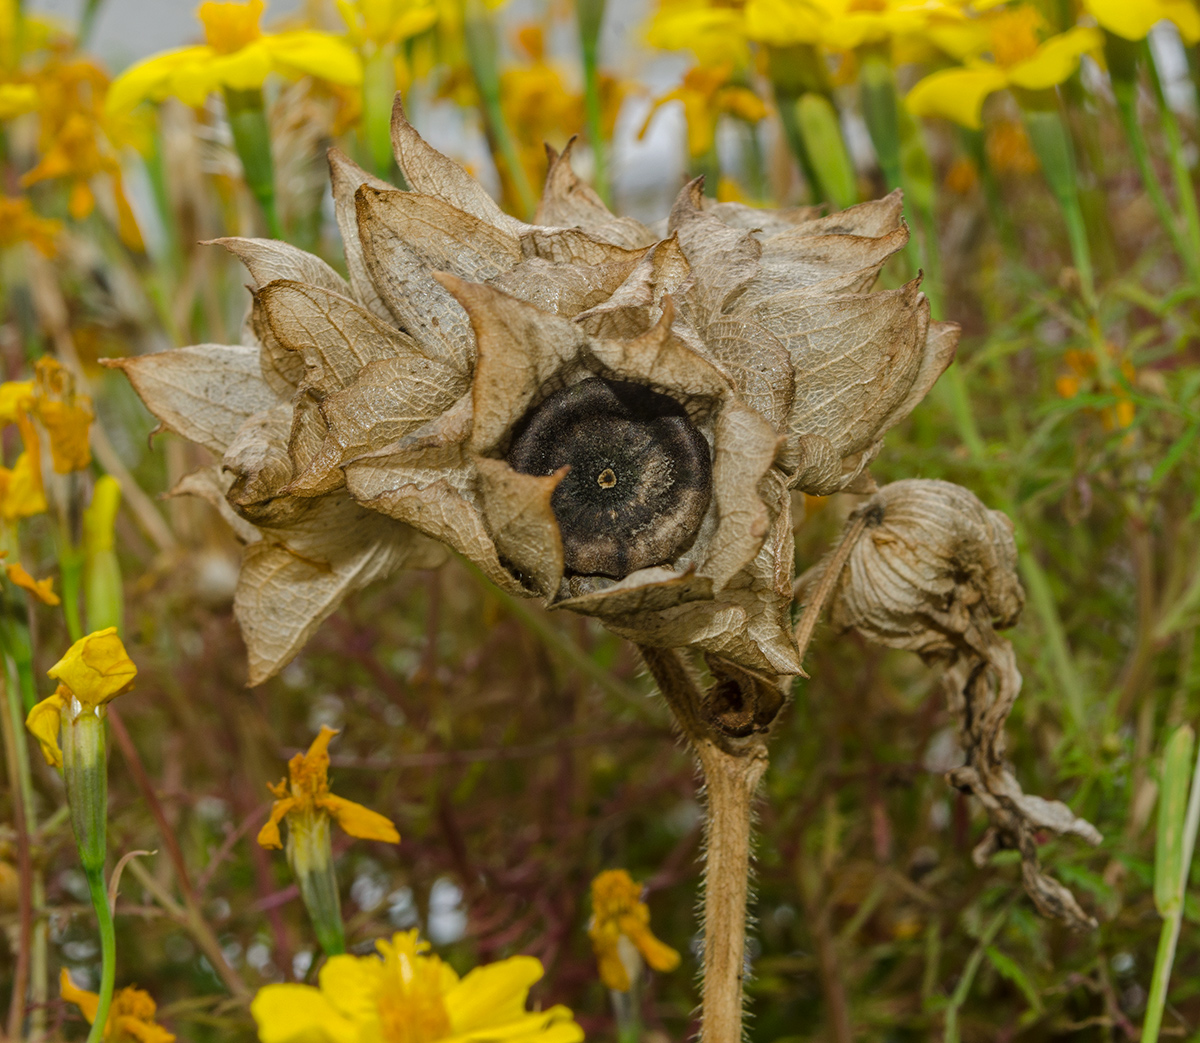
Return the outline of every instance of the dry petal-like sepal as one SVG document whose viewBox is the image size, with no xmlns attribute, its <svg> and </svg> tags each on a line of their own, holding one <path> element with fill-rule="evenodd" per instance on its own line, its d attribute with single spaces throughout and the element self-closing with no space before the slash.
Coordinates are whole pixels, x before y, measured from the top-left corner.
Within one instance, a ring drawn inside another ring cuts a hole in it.
<svg viewBox="0 0 1200 1043">
<path fill-rule="evenodd" d="M 789 618 L 793 556 L 789 486 L 823 494 L 856 483 L 887 429 L 909 413 L 952 357 L 956 328 L 928 323 L 928 306 L 915 285 L 870 294 L 879 267 L 906 241 L 898 194 L 823 218 L 810 210 L 762 210 L 704 200 L 696 182 L 679 195 L 663 240 L 638 221 L 613 215 L 570 167 L 570 148 L 554 154 L 534 225 L 507 216 L 471 176 L 420 138 L 396 100 L 392 124 L 394 153 L 412 191 L 398 191 L 330 150 L 332 188 L 349 278 L 294 247 L 258 239 L 221 240 L 249 268 L 254 292 L 242 347 L 201 346 L 121 363 L 163 425 L 222 454 L 223 477 L 187 486 L 222 503 L 258 535 L 246 572 L 264 593 L 240 592 L 239 610 L 259 679 L 283 663 L 345 592 L 396 567 L 428 560 L 426 537 L 458 551 L 505 590 L 600 618 L 612 629 L 646 645 L 697 647 L 739 670 L 771 675 L 800 671 Z M 278 603 L 294 587 L 294 612 Z"/>
<path fill-rule="evenodd" d="M 915 651 L 928 661 L 945 663 L 941 681 L 967 762 L 947 775 L 951 784 L 978 797 L 993 824 L 974 853 L 979 865 L 1003 845 L 1020 850 L 1024 887 L 1040 910 L 1077 928 L 1096 925 L 1064 886 L 1041 872 L 1035 832 L 1045 830 L 1099 844 L 1101 834 L 1062 803 L 1023 793 L 1005 756 L 1004 726 L 1022 685 L 1011 644 L 995 631 L 1015 623 L 1025 600 L 1015 569 L 1016 549 L 1008 516 L 987 509 L 970 491 L 944 481 L 910 480 L 888 484 L 856 511 L 851 524 L 862 526 L 833 592 L 831 619 L 839 628 L 854 628 L 867 638 L 887 646 Z M 825 560 L 800 579 L 801 599 L 816 589 L 831 559 Z"/>
</svg>

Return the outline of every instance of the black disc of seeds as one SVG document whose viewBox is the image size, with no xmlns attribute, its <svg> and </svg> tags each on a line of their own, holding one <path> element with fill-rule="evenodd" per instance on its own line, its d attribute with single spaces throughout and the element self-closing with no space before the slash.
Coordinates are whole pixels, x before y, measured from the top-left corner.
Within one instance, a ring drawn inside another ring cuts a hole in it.
<svg viewBox="0 0 1200 1043">
<path fill-rule="evenodd" d="M 562 534 L 565 568 L 571 573 L 621 578 L 638 569 L 669 562 L 693 543 L 711 497 L 711 459 L 709 446 L 676 400 L 640 385 L 591 377 L 554 393 L 526 417 L 508 455 L 508 464 L 521 473 L 549 476 L 564 465 L 572 467 L 550 501 Z"/>
</svg>

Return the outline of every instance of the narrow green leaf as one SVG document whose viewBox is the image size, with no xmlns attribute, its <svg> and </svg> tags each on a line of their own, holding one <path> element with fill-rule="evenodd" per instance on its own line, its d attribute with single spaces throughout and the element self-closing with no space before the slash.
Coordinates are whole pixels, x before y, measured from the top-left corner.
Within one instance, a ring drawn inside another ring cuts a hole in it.
<svg viewBox="0 0 1200 1043">
<path fill-rule="evenodd" d="M 1160 915 L 1165 918 L 1176 913 L 1179 904 L 1183 854 L 1183 838 L 1188 796 L 1194 736 L 1192 726 L 1184 725 L 1177 729 L 1168 742 L 1164 755 L 1157 830 L 1154 891 L 1156 906 Z"/>
<path fill-rule="evenodd" d="M 1020 990 L 1035 1013 L 1040 1015 L 1044 1010 L 1038 990 L 1024 970 L 1011 957 L 990 945 L 985 951 L 989 961 L 996 971 Z"/>
</svg>

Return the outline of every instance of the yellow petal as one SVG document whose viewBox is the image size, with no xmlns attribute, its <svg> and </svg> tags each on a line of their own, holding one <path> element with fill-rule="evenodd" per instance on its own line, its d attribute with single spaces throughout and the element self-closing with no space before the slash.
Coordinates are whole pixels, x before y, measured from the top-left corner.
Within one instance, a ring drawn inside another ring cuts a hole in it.
<svg viewBox="0 0 1200 1043">
<path fill-rule="evenodd" d="M 261 42 L 277 70 L 285 73 L 310 75 L 338 85 L 352 87 L 361 85 L 363 73 L 360 58 L 346 43 L 331 34 L 314 31 L 295 31 L 264 37 Z"/>
<path fill-rule="evenodd" d="M 326 810 L 332 815 L 344 832 L 357 838 L 394 843 L 400 843 L 400 836 L 394 825 L 387 817 L 364 806 L 333 794 L 325 794 L 317 798 L 315 802 L 317 806 Z"/>
<path fill-rule="evenodd" d="M 231 54 L 217 56 L 211 60 L 208 71 L 220 85 L 238 90 L 250 90 L 262 87 L 267 77 L 272 72 L 272 60 L 267 44 L 267 38 L 263 38 Z"/>
<path fill-rule="evenodd" d="M 62 753 L 57 740 L 61 725 L 61 714 L 66 702 L 61 685 L 59 690 L 53 695 L 36 704 L 29 713 L 26 719 L 26 727 L 38 742 L 47 764 L 53 767 L 62 768 L 63 764 Z"/>
<path fill-rule="evenodd" d="M 529 988 L 543 976 L 544 971 L 540 961 L 531 956 L 516 956 L 471 970 L 445 995 L 445 1003 L 454 1031 L 459 1034 L 501 1025 L 524 1017 Z"/>
<path fill-rule="evenodd" d="M 1186 42 L 1190 44 L 1195 43 L 1200 36 L 1200 14 L 1191 0 L 1084 0 L 1084 7 L 1104 29 L 1131 41 L 1143 40 L 1158 21 L 1167 20 L 1174 22 Z"/>
<path fill-rule="evenodd" d="M 177 1037 L 155 1022 L 131 1016 L 110 1018 L 106 1034 L 111 1031 L 117 1040 L 127 1038 L 140 1043 L 172 1043 Z"/>
<path fill-rule="evenodd" d="M 3 496 L 0 505 L 0 516 L 9 521 L 46 512 L 47 505 L 36 460 L 29 452 L 22 452 L 18 457 L 11 471 L 7 471 L 7 478 L 3 485 Z"/>
<path fill-rule="evenodd" d="M 46 430 L 49 439 L 53 466 L 56 473 L 65 474 L 85 469 L 90 464 L 89 431 L 94 415 L 88 396 L 80 395 L 72 402 L 42 400 L 38 402 L 38 416 Z"/>
<path fill-rule="evenodd" d="M 260 989 L 251 1004 L 250 1011 L 257 1025 L 261 1043 L 357 1043 L 359 1035 L 355 1024 L 337 1012 L 326 996 L 318 988 L 297 984 L 272 984 Z"/>
<path fill-rule="evenodd" d="M 63 658 L 48 671 L 49 676 L 61 682 L 83 705 L 93 708 L 102 705 L 132 687 L 138 669 L 128 656 L 114 626 L 87 635 L 73 644 Z"/>
<path fill-rule="evenodd" d="M 99 994 L 83 990 L 74 985 L 66 968 L 61 968 L 60 973 L 60 992 L 63 999 L 77 1006 L 90 1024 L 94 1022 L 99 1007 Z"/>
<path fill-rule="evenodd" d="M 985 62 L 974 66 L 942 70 L 924 78 L 910 90 L 904 102 L 913 116 L 944 117 L 971 129 L 980 129 L 982 105 L 989 95 L 1004 88 L 1007 83 L 1006 75 L 996 66 Z"/>
<path fill-rule="evenodd" d="M 753 40 L 777 46 L 818 43 L 822 37 L 824 19 L 820 10 L 814 6 L 796 3 L 792 0 L 749 0 L 745 8 L 746 33 Z"/>
<path fill-rule="evenodd" d="M 0 120 L 8 120 L 34 110 L 38 103 L 38 94 L 36 88 L 30 84 L 0 84 Z"/>
<path fill-rule="evenodd" d="M 597 961 L 599 976 L 606 987 L 613 991 L 627 992 L 632 988 L 628 973 L 620 956 L 619 945 L 620 935 L 616 930 L 589 929 L 589 935 Z"/>
<path fill-rule="evenodd" d="M 49 577 L 40 581 L 36 581 L 19 562 L 5 566 L 6 573 L 9 580 L 17 586 L 29 592 L 45 604 L 55 606 L 61 603 L 59 597 L 52 592 L 53 579 Z"/>
<path fill-rule="evenodd" d="M 190 46 L 166 52 L 147 59 L 132 66 L 114 80 L 105 96 L 105 113 L 110 118 L 132 109 L 143 100 L 162 101 L 169 95 L 169 84 L 180 69 L 190 64 L 202 63 L 216 53 L 208 46 Z"/>
<path fill-rule="evenodd" d="M 274 801 L 268 821 L 264 824 L 257 836 L 257 843 L 267 849 L 281 849 L 283 845 L 280 833 L 279 824 L 296 803 L 295 799 L 289 798 Z"/>
<path fill-rule="evenodd" d="M 1103 47 L 1103 37 L 1100 31 L 1091 27 L 1076 27 L 1066 32 L 1049 38 L 1039 46 L 1033 56 L 1012 66 L 1007 70 L 1009 82 L 1013 85 L 1032 90 L 1046 89 L 1062 83 L 1074 73 L 1083 54 Z"/>
<path fill-rule="evenodd" d="M 0 384 L 0 424 L 10 424 L 16 422 L 19 414 L 29 412 L 33 405 L 34 385 L 33 381 L 11 381 Z"/>
<path fill-rule="evenodd" d="M 657 971 L 666 972 L 675 970 L 679 965 L 681 957 L 678 952 L 655 937 L 647 925 L 639 922 L 627 922 L 633 919 L 627 916 L 621 925 L 626 928 L 625 932 L 650 967 Z"/>
<path fill-rule="evenodd" d="M 369 1019 L 376 1011 L 376 995 L 381 983 L 383 963 L 374 956 L 358 957 L 347 955 L 338 955 L 330 958 L 320 970 L 319 981 L 321 990 L 338 1013 L 353 1022 L 360 1023 Z"/>
</svg>

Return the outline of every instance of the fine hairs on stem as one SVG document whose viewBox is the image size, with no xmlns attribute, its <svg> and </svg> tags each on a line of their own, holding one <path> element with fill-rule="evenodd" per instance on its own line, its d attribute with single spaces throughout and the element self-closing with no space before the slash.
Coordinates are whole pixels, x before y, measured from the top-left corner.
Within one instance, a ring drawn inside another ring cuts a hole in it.
<svg viewBox="0 0 1200 1043">
<path fill-rule="evenodd" d="M 640 652 L 689 744 L 697 755 L 704 777 L 707 807 L 703 909 L 704 939 L 701 1043 L 728 1043 L 742 1039 L 745 932 L 750 869 L 752 800 L 769 763 L 764 735 L 758 733 L 746 738 L 730 738 L 705 722 L 703 695 L 678 651 L 639 646 Z"/>
</svg>

